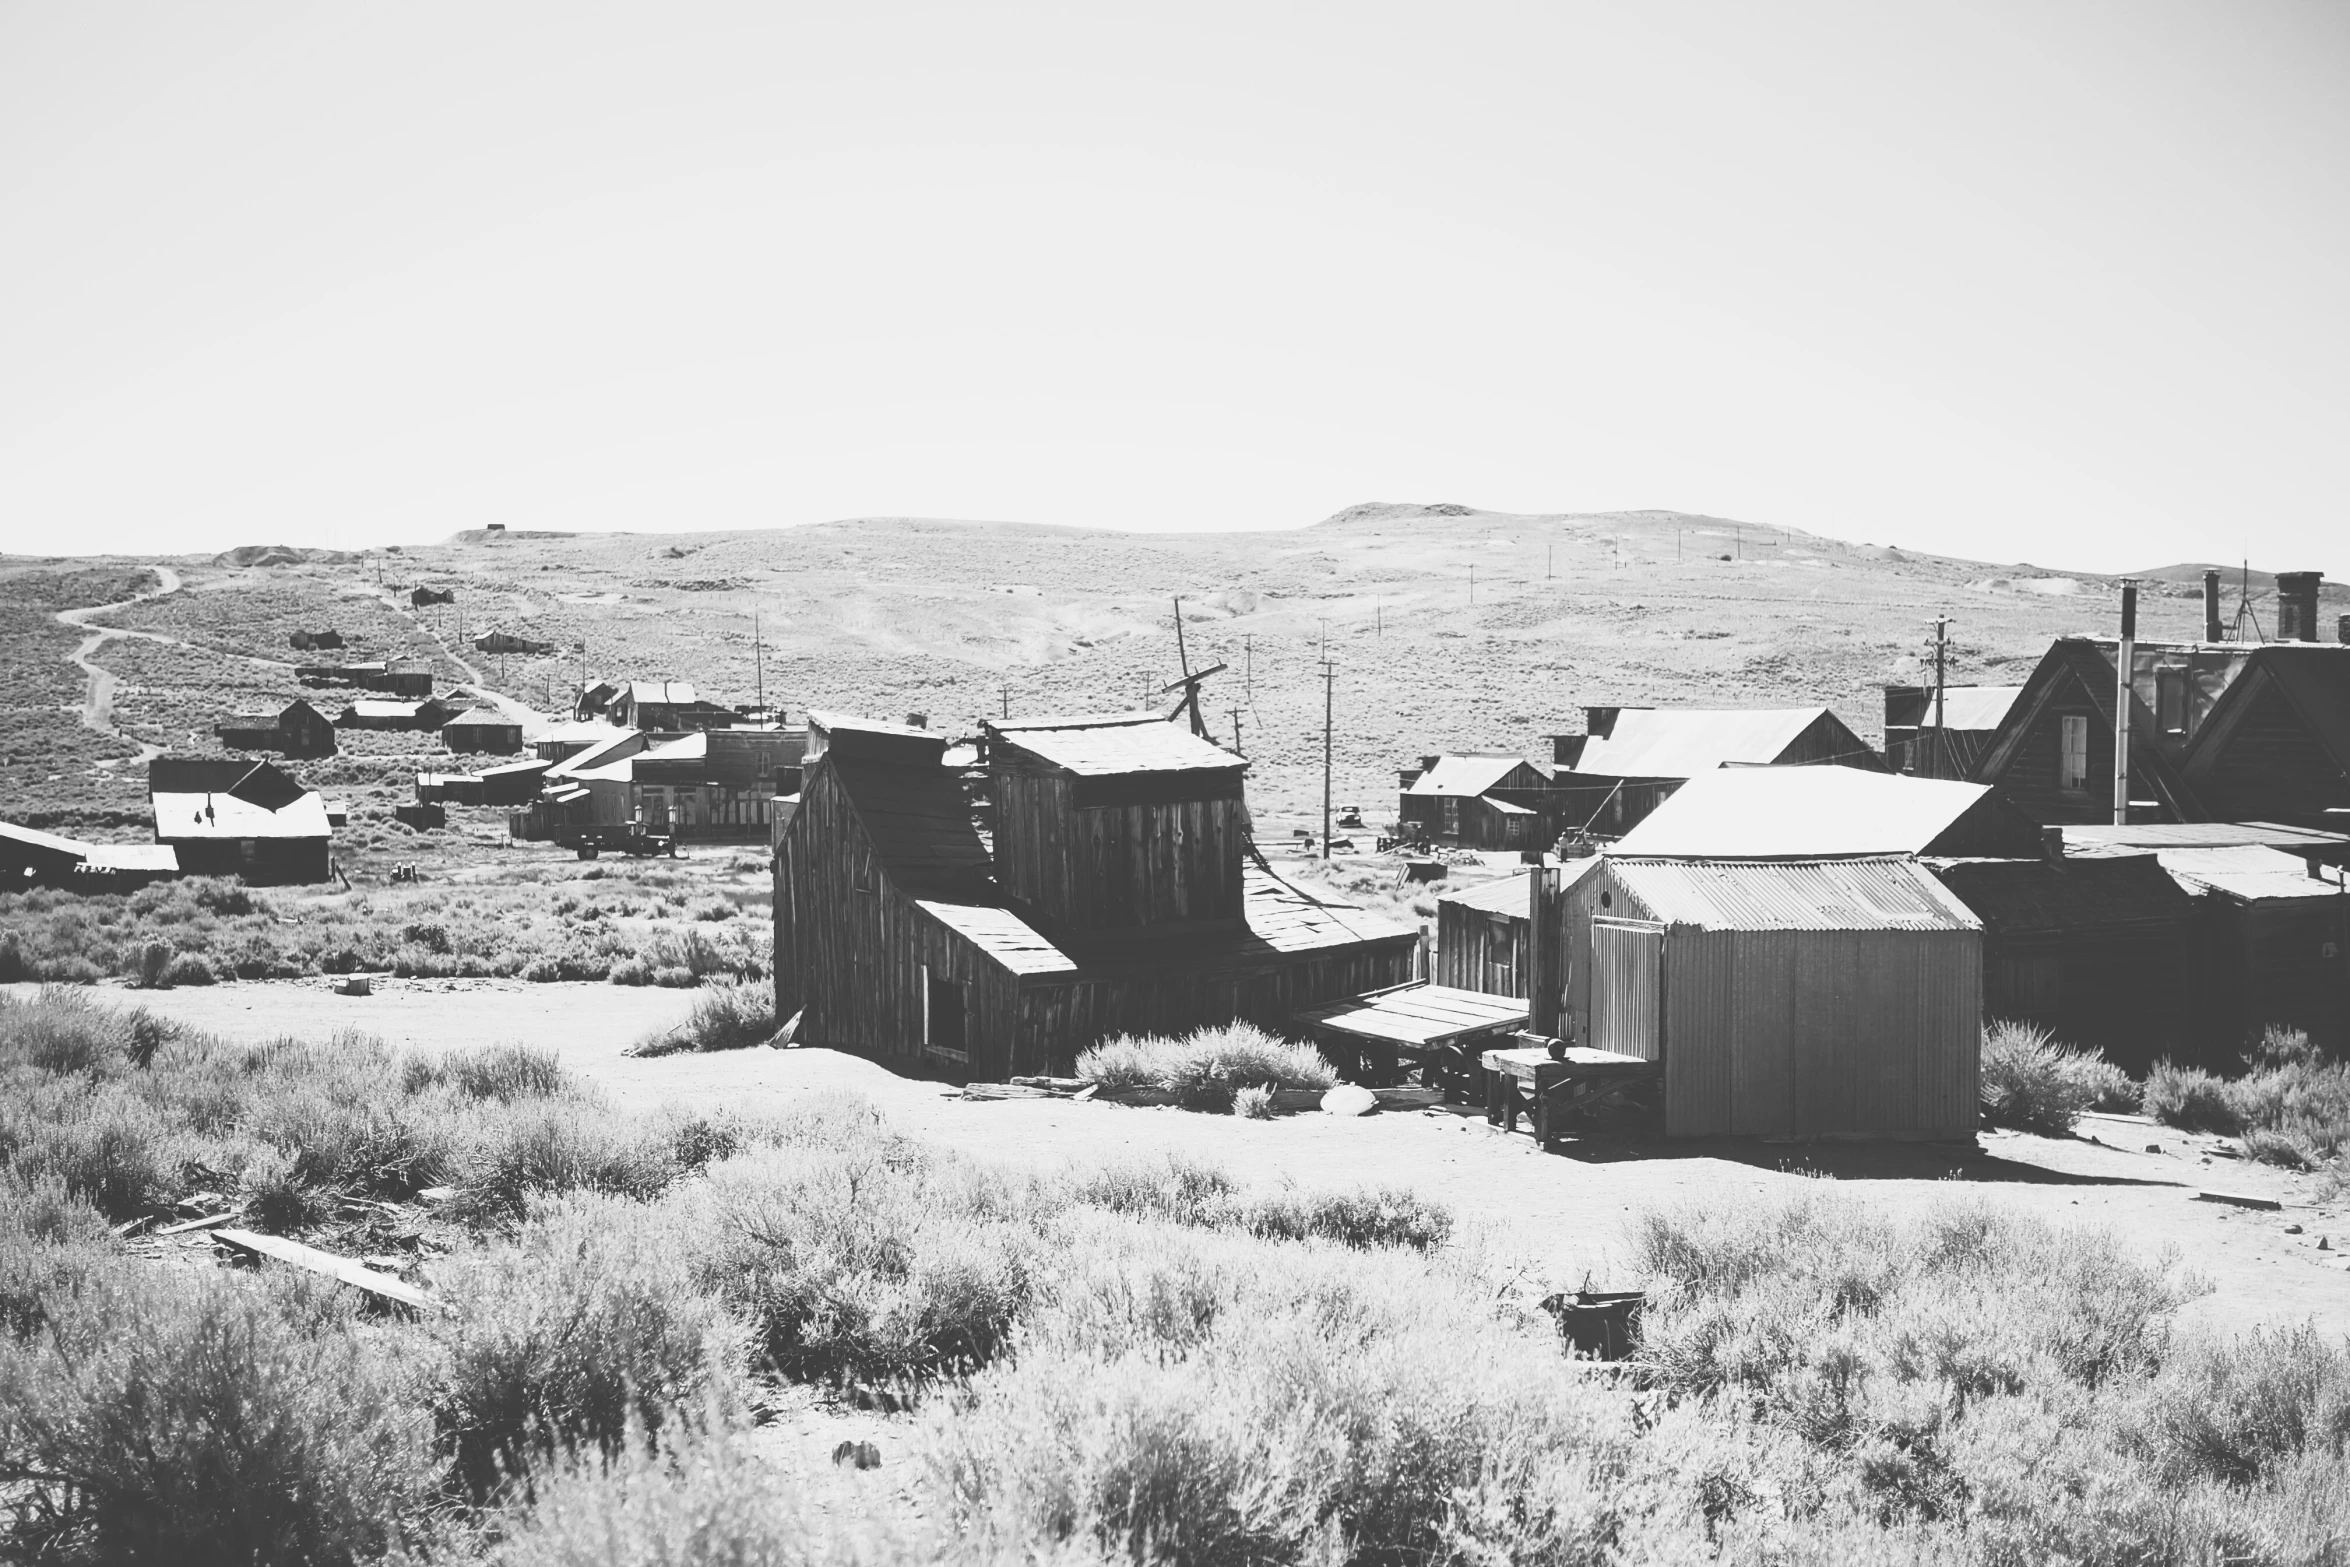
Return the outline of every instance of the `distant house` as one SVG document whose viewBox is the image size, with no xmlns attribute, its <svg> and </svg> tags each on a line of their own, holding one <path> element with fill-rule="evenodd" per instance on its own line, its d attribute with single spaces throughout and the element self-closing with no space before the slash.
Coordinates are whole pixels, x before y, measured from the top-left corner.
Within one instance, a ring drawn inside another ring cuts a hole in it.
<svg viewBox="0 0 2350 1567">
<path fill-rule="evenodd" d="M 0 891 L 17 891 L 37 887 L 96 892 L 124 891 L 178 874 L 177 856 L 168 845 L 94 844 L 0 821 Z"/>
<path fill-rule="evenodd" d="M 681 681 L 631 681 L 621 686 L 602 711 L 612 725 L 655 731 L 681 731 L 729 728 L 743 721 L 733 709 L 701 700 L 692 684 Z"/>
<path fill-rule="evenodd" d="M 2133 819 L 2163 822 L 2258 821 L 2321 828 L 2350 824 L 2350 647 L 2326 644 L 2139 643 L 2133 649 L 2129 730 Z M 2110 640 L 2065 637 L 2053 643 L 1984 751 L 1973 777 L 2000 788 L 2038 820 L 2059 825 L 2111 821 L 2117 644 Z"/>
<path fill-rule="evenodd" d="M 575 719 L 546 730 L 530 738 L 528 745 L 538 758 L 551 764 L 561 762 L 583 751 L 609 743 L 615 735 L 613 726 L 598 719 Z"/>
<path fill-rule="evenodd" d="M 1885 758 L 1892 771 L 1939 779 L 1970 779 L 1982 754 L 2024 688 L 2020 686 L 1952 686 L 1943 688 L 1938 721 L 1936 696 L 1932 687 L 1885 686 Z"/>
<path fill-rule="evenodd" d="M 353 687 L 377 692 L 392 698 L 414 700 L 430 696 L 433 678 L 431 663 L 425 660 L 396 660 L 296 666 L 295 675 L 301 684 L 314 687 Z"/>
<path fill-rule="evenodd" d="M 584 829 L 635 826 L 682 841 L 766 842 L 779 776 L 796 783 L 800 759 L 810 740 L 804 731 L 745 729 L 655 735 L 600 726 L 605 739 L 544 768 L 537 801 L 509 818 L 510 831 L 518 838 L 565 840 Z"/>
<path fill-rule="evenodd" d="M 477 707 L 453 714 L 438 728 L 443 744 L 453 752 L 479 752 L 510 755 L 523 747 L 522 727 L 519 721 L 495 708 Z"/>
<path fill-rule="evenodd" d="M 1661 1063 L 1668 1137 L 1735 1134 L 1971 1140 L 1978 1120 L 1982 937 L 1977 917 L 1913 860 L 1901 857 L 1792 861 L 1667 860 L 1608 853 L 1585 862 L 1563 890 L 1567 1020 L 1582 1044 Z"/>
<path fill-rule="evenodd" d="M 436 732 L 454 715 L 451 709 L 433 698 L 413 701 L 362 699 L 349 704 L 335 722 L 338 728 L 354 730 Z"/>
<path fill-rule="evenodd" d="M 1888 770 L 1876 752 L 1824 707 L 1756 710 L 1587 707 L 1585 736 L 1554 736 L 1557 757 L 1568 770 L 1554 778 L 1554 787 L 1573 791 L 1591 835 L 1613 838 L 1629 831 L 1690 778 L 1732 767 L 1832 765 L 1877 772 Z"/>
<path fill-rule="evenodd" d="M 475 637 L 473 643 L 476 651 L 504 655 L 547 656 L 556 653 L 556 644 L 526 638 L 503 631 L 493 631 Z"/>
<path fill-rule="evenodd" d="M 2040 826 L 1985 785 L 1899 776 L 1844 767 L 1760 767 L 1726 769 L 1693 777 L 1615 845 L 1616 852 L 1649 856 L 1742 859 L 1883 855 L 2038 857 L 2044 849 Z"/>
<path fill-rule="evenodd" d="M 215 733 L 224 746 L 231 749 L 270 750 L 295 758 L 312 758 L 333 755 L 338 750 L 334 723 L 305 700 L 298 699 L 275 714 L 242 715 L 218 725 Z"/>
<path fill-rule="evenodd" d="M 945 765 L 946 739 L 922 729 L 815 713 L 800 798 L 777 842 L 775 916 L 778 1013 L 801 1016 L 801 1040 L 888 1058 L 935 1062 L 969 1079 L 1069 1070 L 1078 1052 L 1112 1033 L 1177 1031 L 1245 1018 L 1279 1030 L 1297 1009 L 1409 979 L 1415 932 L 1287 886 L 1248 853 L 1241 760 L 1149 714 L 989 726 L 986 761 L 996 818 L 993 850 L 978 836 L 958 770 Z"/>
<path fill-rule="evenodd" d="M 1468 848 L 1506 850 L 1542 847 L 1557 838 L 1556 812 L 1544 812 L 1542 795 L 1551 785 L 1551 768 L 1510 753 L 1454 753 L 1421 757 L 1420 767 L 1400 773 L 1399 821 L 1407 833 L 1415 829 L 1426 837 Z"/>
<path fill-rule="evenodd" d="M 302 883 L 329 880 L 331 831 L 322 799 L 270 763 L 239 760 L 159 758 L 149 763 L 149 789 L 156 841 L 173 850 L 183 875 L 238 875 L 253 883 Z"/>
</svg>

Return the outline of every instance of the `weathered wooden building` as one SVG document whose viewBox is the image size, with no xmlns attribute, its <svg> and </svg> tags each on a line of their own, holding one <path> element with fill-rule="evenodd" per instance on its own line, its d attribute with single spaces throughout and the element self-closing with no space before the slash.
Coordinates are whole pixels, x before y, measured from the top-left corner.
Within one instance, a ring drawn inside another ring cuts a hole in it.
<svg viewBox="0 0 2350 1567">
<path fill-rule="evenodd" d="M 39 887 L 91 892 L 125 891 L 179 874 L 176 853 L 166 845 L 110 844 L 92 843 L 0 821 L 0 891 L 19 891 Z"/>
<path fill-rule="evenodd" d="M 2319 1044 L 2337 1053 L 2350 1053 L 2350 896 L 2341 867 L 2260 844 L 2211 847 L 2160 847 L 2153 856 L 2191 900 L 2192 1016 L 2200 1060 L 2223 1067 L 2272 1024 L 2305 1029 Z M 2093 863 L 2086 853 L 2073 863 Z"/>
<path fill-rule="evenodd" d="M 301 684 L 314 687 L 352 687 L 374 691 L 397 700 L 418 700 L 430 696 L 433 682 L 432 664 L 427 660 L 399 660 L 350 662 L 326 665 L 297 665 L 295 675 Z"/>
<path fill-rule="evenodd" d="M 2037 1023 L 2063 1043 L 2095 1050 L 2138 1076 L 2160 1059 L 2217 1064 L 2197 1020 L 2199 958 L 2192 900 L 2149 854 L 2105 858 L 2049 857 L 1928 861 L 1929 869 L 1981 922 L 1983 931 L 1984 1017 Z"/>
<path fill-rule="evenodd" d="M 597 726 L 604 738 L 544 767 L 539 797 L 528 809 L 510 815 L 510 833 L 524 839 L 563 838 L 570 829 L 634 826 L 684 842 L 767 842 L 777 778 L 796 778 L 800 758 L 809 742 L 805 731 L 769 729 L 710 730 L 667 735 Z"/>
<path fill-rule="evenodd" d="M 1924 777 L 1961 780 L 1971 778 L 1980 758 L 2024 687 L 2018 686 L 1945 686 L 1939 707 L 1932 687 L 1888 685 L 1884 689 L 1884 756 L 1892 771 Z"/>
<path fill-rule="evenodd" d="M 797 803 L 777 842 L 775 919 L 778 1012 L 800 1015 L 802 1040 L 915 1063 L 926 1059 L 971 1079 L 1069 1070 L 1078 1052 L 1112 1034 L 1189 1029 L 1243 1018 L 1284 1030 L 1297 1009 L 1409 978 L 1415 932 L 1305 894 L 1281 881 L 1249 850 L 1240 760 L 1147 713 L 989 727 L 986 782 L 994 795 L 995 845 L 980 840 L 960 771 L 945 765 L 946 739 L 922 729 L 816 713 Z"/>
<path fill-rule="evenodd" d="M 1422 757 L 1418 767 L 1400 772 L 1398 822 L 1405 832 L 1465 848 L 1500 850 L 1540 849 L 1553 842 L 1564 828 L 1565 808 L 1552 798 L 1551 768 L 1510 753 L 1449 753 Z"/>
<path fill-rule="evenodd" d="M 1581 1044 L 1662 1063 L 1667 1136 L 1734 1135 L 1969 1139 L 1977 1126 L 1982 990 L 1981 925 L 1964 905 L 1914 861 L 1903 857 L 1791 861 L 1658 860 L 1611 854 L 1595 859 L 1562 893 L 1566 953 L 1565 1015 Z"/>
<path fill-rule="evenodd" d="M 274 751 L 292 758 L 313 758 L 337 754 L 337 738 L 334 723 L 305 700 L 297 699 L 275 714 L 240 715 L 219 725 L 215 733 L 225 748 Z"/>
<path fill-rule="evenodd" d="M 2138 643 L 2133 648 L 2129 734 L 2133 819 L 2161 822 L 2260 821 L 2324 828 L 2350 824 L 2350 647 L 2324 644 Z M 2056 824 L 2109 822 L 2112 812 L 2117 642 L 2090 638 L 2062 638 L 2051 646 L 1985 750 L 1973 777 L 2000 788 L 2037 820 Z"/>
<path fill-rule="evenodd" d="M 322 882 L 331 876 L 331 833 L 322 798 L 267 762 L 159 757 L 149 763 L 149 789 L 156 841 L 172 849 L 182 875 L 238 875 L 257 885 Z"/>
<path fill-rule="evenodd" d="M 742 716 L 733 709 L 701 699 L 692 684 L 682 681 L 631 681 L 620 685 L 602 709 L 604 718 L 614 725 L 652 731 L 682 732 L 727 728 L 743 722 Z"/>
<path fill-rule="evenodd" d="M 523 730 L 519 720 L 493 707 L 477 707 L 452 714 L 438 729 L 442 742 L 450 751 L 511 755 L 523 748 Z"/>
</svg>

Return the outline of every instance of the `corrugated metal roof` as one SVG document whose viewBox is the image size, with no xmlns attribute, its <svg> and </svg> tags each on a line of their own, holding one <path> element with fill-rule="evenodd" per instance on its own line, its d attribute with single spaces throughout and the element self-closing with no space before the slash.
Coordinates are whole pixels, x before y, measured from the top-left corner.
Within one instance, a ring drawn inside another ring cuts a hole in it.
<svg viewBox="0 0 2350 1567">
<path fill-rule="evenodd" d="M 1891 775 L 1833 766 L 1728 768 L 1694 776 L 1623 837 L 1616 848 L 1625 855 L 1752 858 L 1921 853 L 1991 791 L 1985 785 Z"/>
<path fill-rule="evenodd" d="M 1440 897 L 1440 903 L 1487 913 L 1498 913 L 1523 917 L 1527 915 L 1529 899 L 1526 874 L 1521 872 L 1480 884 Z"/>
<path fill-rule="evenodd" d="M 1951 731 L 1991 731 L 1997 728 L 2025 687 L 2017 686 L 1946 687 L 1943 694 L 1943 723 L 1939 726 L 1934 725 L 1934 702 L 1930 689 L 1927 696 L 1922 726 L 1928 729 L 1938 727 Z"/>
<path fill-rule="evenodd" d="M 1466 753 L 1440 755 L 1434 766 L 1424 770 L 1404 792 L 1413 796 L 1482 796 L 1520 766 L 1535 765 L 1537 771 L 1547 774 L 1548 770 L 1517 755 Z"/>
<path fill-rule="evenodd" d="M 2245 845 L 2207 848 L 2161 848 L 2154 852 L 2164 870 L 2190 891 L 2217 891 L 2246 901 L 2343 896 L 2343 888 L 2336 880 L 2312 878 L 2308 861 L 2297 855 L 2264 846 Z"/>
<path fill-rule="evenodd" d="M 1009 729 L 989 724 L 1000 744 L 1026 752 L 1049 764 L 1081 777 L 1102 777 L 1151 772 L 1237 771 L 1246 765 L 1244 760 L 1155 715 L 1143 715 L 1121 722 L 1108 719 L 1080 719 L 1066 726 L 1038 720 Z"/>
<path fill-rule="evenodd" d="M 1731 764 L 1759 765 L 1775 762 L 1810 725 L 1829 713 L 1825 707 L 1766 710 L 1626 709 L 1619 713 L 1609 737 L 1589 740 L 1574 767 L 1575 772 L 1622 777 L 1690 777 Z"/>
<path fill-rule="evenodd" d="M 1981 925 L 1963 903 L 1913 860 L 1906 858 L 1771 861 L 1661 860 L 1608 855 L 1605 862 L 1661 922 L 1713 930 L 1975 930 Z"/>
<path fill-rule="evenodd" d="M 2252 846 L 2302 850 L 2350 848 L 2350 835 L 2269 823 L 2213 823 L 2139 823 L 2123 825 L 2066 825 L 2061 828 L 2067 855 L 2093 855 L 2112 852 L 2133 852 L 2151 848 L 2213 848 Z"/>
</svg>

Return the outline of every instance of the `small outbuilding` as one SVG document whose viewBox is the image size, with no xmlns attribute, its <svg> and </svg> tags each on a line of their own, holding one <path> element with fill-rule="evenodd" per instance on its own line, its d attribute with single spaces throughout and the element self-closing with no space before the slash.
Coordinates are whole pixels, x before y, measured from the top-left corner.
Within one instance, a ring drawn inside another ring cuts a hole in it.
<svg viewBox="0 0 2350 1567">
<path fill-rule="evenodd" d="M 1567 1018 L 1580 1044 L 1662 1064 L 1667 1136 L 1743 1135 L 1970 1140 L 1977 1126 L 1982 985 L 1981 924 L 1962 902 L 1908 857 L 1771 861 L 1664 860 L 1610 854 L 1596 859 L 1562 894 Z"/>
<path fill-rule="evenodd" d="M 119 892 L 178 875 L 177 856 L 169 846 L 91 843 L 0 821 L 0 892 L 42 887 L 88 892 Z"/>
<path fill-rule="evenodd" d="M 219 724 L 215 733 L 225 748 L 274 751 L 292 758 L 312 758 L 334 755 L 337 750 L 336 732 L 332 721 L 305 700 L 297 699 L 275 714 L 241 715 Z"/>
<path fill-rule="evenodd" d="M 453 715 L 452 710 L 434 698 L 418 700 L 382 700 L 362 699 L 350 703 L 336 721 L 338 729 L 407 732 L 437 732 Z"/>
<path fill-rule="evenodd" d="M 477 707 L 452 714 L 438 729 L 442 742 L 450 751 L 510 755 L 523 749 L 523 732 L 521 722 L 509 715 L 492 707 Z"/>
<path fill-rule="evenodd" d="M 1557 836 L 1556 813 L 1541 810 L 1541 798 L 1551 785 L 1550 767 L 1508 753 L 1450 753 L 1421 757 L 1419 767 L 1401 773 L 1398 818 L 1404 831 L 1465 848 L 1504 850 L 1540 848 Z"/>
</svg>

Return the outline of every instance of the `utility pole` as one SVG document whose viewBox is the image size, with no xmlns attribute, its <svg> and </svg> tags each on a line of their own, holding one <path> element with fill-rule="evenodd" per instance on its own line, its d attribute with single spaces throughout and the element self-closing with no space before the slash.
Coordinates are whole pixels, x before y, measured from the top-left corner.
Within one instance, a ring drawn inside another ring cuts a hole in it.
<svg viewBox="0 0 2350 1567">
<path fill-rule="evenodd" d="M 1244 696 L 1253 708 L 1253 634 L 1244 633 Z"/>
<path fill-rule="evenodd" d="M 1553 563 L 1554 545 L 1546 542 L 1545 565 L 1545 580 L 1550 580 L 1553 575 Z"/>
<path fill-rule="evenodd" d="M 1939 778 L 1946 747 L 1945 717 L 1946 635 L 1949 619 L 1945 616 L 1936 620 L 1934 728 L 1934 742 L 1930 777 Z"/>
<path fill-rule="evenodd" d="M 1009 717 L 1009 697 L 1010 691 L 1007 683 L 1000 688 L 1002 706 L 1001 707 L 1002 718 L 1007 721 Z"/>
<path fill-rule="evenodd" d="M 754 654 L 756 699 L 760 722 L 767 723 L 769 716 L 764 699 L 763 676 L 763 662 L 760 631 L 760 619 L 758 611 L 754 610 Z"/>
<path fill-rule="evenodd" d="M 1734 525 L 1734 546 L 1738 560 L 1743 559 L 1742 532 L 1742 525 Z"/>
<path fill-rule="evenodd" d="M 1473 606 L 1475 602 L 1476 572 L 1473 563 L 1469 569 L 1469 591 L 1468 598 L 1469 604 Z"/>
<path fill-rule="evenodd" d="M 2137 585 L 2133 579 L 2123 579 L 2121 627 L 2117 655 L 2117 688 L 2114 733 L 2114 757 L 2112 822 L 2116 825 L 2127 825 L 2129 818 L 2130 755 L 2132 680 L 2137 603 Z"/>
<path fill-rule="evenodd" d="M 1325 655 L 1322 664 L 1325 687 L 1325 717 L 1321 857 L 1326 861 L 1330 859 L 1332 754 L 1332 725 L 1334 709 L 1334 666 Z"/>
<path fill-rule="evenodd" d="M 1383 637 L 1383 603 L 1379 597 L 1375 595 L 1375 636 Z"/>
<path fill-rule="evenodd" d="M 1242 742 L 1241 709 L 1237 707 L 1227 710 L 1232 720 L 1234 737 L 1233 751 L 1236 756 L 1243 755 Z"/>
</svg>

